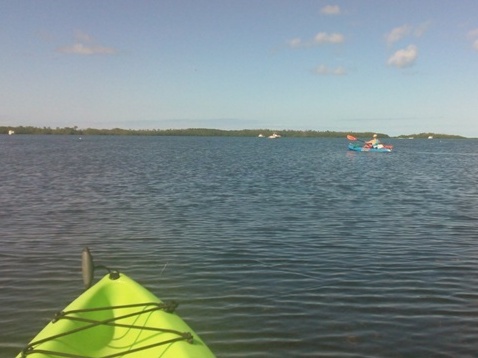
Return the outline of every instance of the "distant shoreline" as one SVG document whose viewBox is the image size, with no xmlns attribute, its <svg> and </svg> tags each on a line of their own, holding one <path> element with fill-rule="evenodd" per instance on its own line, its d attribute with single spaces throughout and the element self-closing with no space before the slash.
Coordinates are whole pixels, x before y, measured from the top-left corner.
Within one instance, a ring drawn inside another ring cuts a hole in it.
<svg viewBox="0 0 478 358">
<path fill-rule="evenodd" d="M 91 135 L 154 136 L 211 136 L 234 137 L 259 137 L 260 135 L 267 137 L 275 133 L 279 134 L 283 137 L 324 138 L 343 138 L 350 134 L 358 138 L 368 139 L 373 136 L 374 132 L 338 132 L 340 131 L 288 130 L 254 129 L 232 130 L 226 130 L 202 128 L 176 129 L 157 129 L 141 130 L 116 128 L 110 129 L 96 129 L 92 128 L 80 129 L 77 127 L 67 127 L 59 128 L 24 126 L 11 127 L 7 126 L 0 126 L 0 133 L 5 134 L 56 135 L 78 135 L 82 136 Z M 434 133 L 422 133 L 406 134 L 393 137 L 383 133 L 377 133 L 379 138 L 428 139 L 426 138 L 441 139 L 467 139 L 467 137 L 457 135 L 453 135 Z"/>
</svg>

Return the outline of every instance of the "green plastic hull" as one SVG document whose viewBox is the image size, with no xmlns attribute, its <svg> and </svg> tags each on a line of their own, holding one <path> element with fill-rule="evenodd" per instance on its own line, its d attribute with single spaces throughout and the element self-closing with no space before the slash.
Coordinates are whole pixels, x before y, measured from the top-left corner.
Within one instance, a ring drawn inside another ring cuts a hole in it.
<svg viewBox="0 0 478 358">
<path fill-rule="evenodd" d="M 111 357 L 145 358 L 152 357 L 173 358 L 194 357 L 200 358 L 214 357 L 214 355 L 195 332 L 176 314 L 168 312 L 168 307 L 152 293 L 124 274 L 119 274 L 119 278 L 113 280 L 108 274 L 66 307 L 58 317 L 44 328 L 17 357 L 47 358 L 58 357 Z"/>
</svg>

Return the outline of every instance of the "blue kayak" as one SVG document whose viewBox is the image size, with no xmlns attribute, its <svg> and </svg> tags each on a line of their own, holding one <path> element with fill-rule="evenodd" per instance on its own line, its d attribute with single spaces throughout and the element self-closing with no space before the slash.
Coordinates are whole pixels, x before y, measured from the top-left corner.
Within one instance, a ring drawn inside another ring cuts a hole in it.
<svg viewBox="0 0 478 358">
<path fill-rule="evenodd" d="M 366 152 L 391 152 L 393 147 L 389 145 L 385 145 L 380 147 L 374 147 L 361 145 L 359 144 L 349 143 L 348 148 L 353 151 Z"/>
</svg>

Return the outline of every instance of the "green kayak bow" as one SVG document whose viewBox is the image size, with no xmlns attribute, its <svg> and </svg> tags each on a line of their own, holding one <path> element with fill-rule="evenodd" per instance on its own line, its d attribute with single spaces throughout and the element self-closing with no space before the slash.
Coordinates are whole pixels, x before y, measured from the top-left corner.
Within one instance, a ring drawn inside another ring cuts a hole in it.
<svg viewBox="0 0 478 358">
<path fill-rule="evenodd" d="M 55 357 L 98 358 L 126 357 L 131 358 L 159 357 L 170 358 L 207 358 L 215 356 L 200 338 L 174 311 L 177 304 L 163 302 L 148 290 L 124 274 L 116 271 L 111 271 L 97 283 L 90 287 L 63 310 L 19 353 L 16 357 L 49 358 Z M 89 251 L 85 249 L 83 257 L 83 277 L 87 288 L 91 283 L 94 267 Z"/>
</svg>

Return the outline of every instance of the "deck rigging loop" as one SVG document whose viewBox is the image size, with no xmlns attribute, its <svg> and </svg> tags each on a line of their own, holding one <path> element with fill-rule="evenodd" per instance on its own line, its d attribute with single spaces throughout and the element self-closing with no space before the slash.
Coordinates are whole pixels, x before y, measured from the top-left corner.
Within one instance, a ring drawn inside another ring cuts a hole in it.
<svg viewBox="0 0 478 358">
<path fill-rule="evenodd" d="M 119 323 L 120 320 L 151 313 L 158 310 L 164 311 L 172 314 L 178 305 L 175 301 L 162 303 L 152 302 L 116 306 L 102 307 L 65 311 L 61 311 L 56 314 L 52 322 L 55 323 L 61 320 L 68 320 L 83 323 L 84 325 L 65 332 L 32 342 L 22 350 L 21 358 L 25 358 L 29 355 L 42 353 L 51 355 L 56 357 L 79 358 L 89 358 L 82 356 L 74 355 L 69 353 L 45 350 L 34 348 L 44 343 L 54 340 L 102 325 L 111 326 L 133 330 L 151 331 L 175 335 L 175 338 L 171 338 L 148 345 L 143 346 L 99 358 L 111 358 L 123 356 L 167 344 L 170 344 L 181 341 L 185 341 L 192 344 L 194 339 L 191 332 L 185 332 L 157 327 Z M 123 309 L 135 309 L 135 311 L 103 320 L 99 320 L 88 318 L 84 315 L 93 312 L 113 310 L 121 310 Z"/>
</svg>

